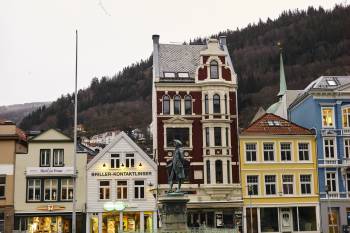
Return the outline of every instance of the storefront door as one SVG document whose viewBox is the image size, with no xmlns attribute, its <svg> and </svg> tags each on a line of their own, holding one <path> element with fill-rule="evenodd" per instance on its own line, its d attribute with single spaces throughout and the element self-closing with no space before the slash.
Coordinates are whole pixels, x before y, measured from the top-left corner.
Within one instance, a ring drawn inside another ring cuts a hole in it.
<svg viewBox="0 0 350 233">
<path fill-rule="evenodd" d="M 291 208 L 281 208 L 280 213 L 281 228 L 282 232 L 292 232 L 293 230 L 292 212 Z"/>
</svg>

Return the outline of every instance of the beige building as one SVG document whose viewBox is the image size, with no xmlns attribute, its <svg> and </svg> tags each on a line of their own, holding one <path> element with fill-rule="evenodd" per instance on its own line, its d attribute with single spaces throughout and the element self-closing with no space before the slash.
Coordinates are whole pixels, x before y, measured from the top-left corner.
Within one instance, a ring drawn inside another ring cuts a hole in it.
<svg viewBox="0 0 350 233">
<path fill-rule="evenodd" d="M 24 133 L 18 129 L 17 129 L 15 124 L 9 121 L 0 121 L 0 232 L 10 233 L 13 229 L 14 211 L 14 171 L 15 157 L 16 153 L 22 153 L 26 151 L 26 139 Z"/>
<path fill-rule="evenodd" d="M 50 129 L 28 140 L 28 154 L 16 154 L 15 189 L 15 230 L 28 232 L 32 233 L 37 232 L 42 232 L 51 233 L 55 232 L 66 233 L 71 232 L 73 188 L 73 176 L 74 172 L 73 165 L 74 146 L 73 139 L 54 129 Z M 77 226 L 77 232 L 84 232 L 85 223 L 86 181 L 86 175 L 87 153 L 78 151 L 77 156 Z"/>
</svg>

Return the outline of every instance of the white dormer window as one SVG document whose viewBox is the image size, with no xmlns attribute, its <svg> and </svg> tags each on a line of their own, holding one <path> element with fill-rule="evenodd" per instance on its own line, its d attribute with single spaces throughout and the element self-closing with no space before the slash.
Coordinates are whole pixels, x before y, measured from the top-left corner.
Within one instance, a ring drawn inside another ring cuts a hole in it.
<svg viewBox="0 0 350 233">
<path fill-rule="evenodd" d="M 218 62 L 214 60 L 215 61 L 211 61 L 210 64 L 210 78 L 213 79 L 218 79 L 219 77 Z"/>
<path fill-rule="evenodd" d="M 327 84 L 330 86 L 337 86 L 337 83 L 333 80 L 327 80 Z"/>
<path fill-rule="evenodd" d="M 185 72 L 178 72 L 177 74 L 179 78 L 188 78 L 189 77 L 189 73 Z"/>
<path fill-rule="evenodd" d="M 173 72 L 164 72 L 164 77 L 167 78 L 175 78 L 175 73 Z"/>
</svg>

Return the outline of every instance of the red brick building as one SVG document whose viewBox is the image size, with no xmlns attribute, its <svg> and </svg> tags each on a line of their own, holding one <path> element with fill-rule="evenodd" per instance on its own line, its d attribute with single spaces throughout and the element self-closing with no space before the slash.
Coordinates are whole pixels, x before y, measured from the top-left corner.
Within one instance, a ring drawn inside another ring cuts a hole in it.
<svg viewBox="0 0 350 233">
<path fill-rule="evenodd" d="M 211 38 L 206 45 L 160 44 L 158 35 L 153 35 L 153 96 L 152 105 L 153 119 L 152 126 L 153 138 L 154 158 L 158 165 L 158 182 L 160 193 L 164 192 L 168 187 L 166 164 L 171 158 L 174 150 L 173 143 L 174 139 L 182 140 L 185 158 L 187 162 L 186 169 L 187 178 L 182 189 L 189 194 L 190 201 L 188 205 L 189 210 L 188 219 L 189 225 L 205 224 L 210 227 L 235 227 L 240 220 L 242 202 L 239 176 L 237 115 L 237 79 L 227 50 L 225 37 L 220 37 L 220 41 Z"/>
</svg>

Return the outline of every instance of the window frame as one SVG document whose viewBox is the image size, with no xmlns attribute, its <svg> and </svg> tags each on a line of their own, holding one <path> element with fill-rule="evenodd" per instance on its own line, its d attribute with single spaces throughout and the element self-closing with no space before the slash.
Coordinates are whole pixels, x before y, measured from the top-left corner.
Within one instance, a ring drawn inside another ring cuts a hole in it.
<svg viewBox="0 0 350 233">
<path fill-rule="evenodd" d="M 3 195 L 0 195 L 0 199 L 6 199 L 6 181 L 7 175 L 3 174 L 5 175 L 0 175 L 0 181 L 3 179 L 4 181 L 4 183 L 2 183 L 0 182 L 0 190 L 4 189 L 3 190 Z"/>
<path fill-rule="evenodd" d="M 216 92 L 213 96 L 213 115 L 214 113 L 216 115 L 221 114 L 221 96 L 218 94 Z"/>
<path fill-rule="evenodd" d="M 53 149 L 52 158 L 53 162 L 52 166 L 53 164 L 53 167 L 63 167 L 64 165 L 64 149 Z M 58 151 L 62 151 L 62 154 L 58 154 L 62 156 L 62 164 L 56 164 L 57 160 L 56 162 L 55 152 L 56 152 Z"/>
<path fill-rule="evenodd" d="M 111 180 L 105 179 L 101 179 L 103 180 L 98 180 L 98 198 L 99 196 L 98 200 L 102 201 L 111 200 Z M 101 186 L 101 182 L 105 182 L 103 181 L 108 182 L 109 182 L 109 185 L 107 186 Z M 105 197 L 101 199 L 101 187 L 103 190 L 103 197 Z M 109 197 L 107 198 L 106 199 L 107 194 L 106 196 L 106 191 L 108 188 L 108 193 Z"/>
<path fill-rule="evenodd" d="M 275 142 L 263 142 L 262 145 L 262 152 L 263 162 L 266 163 L 272 163 L 276 162 L 276 149 Z M 269 151 L 272 151 L 273 153 L 273 160 L 265 160 L 265 150 L 264 145 L 267 144 L 271 144 L 273 145 L 273 149 Z"/>
<path fill-rule="evenodd" d="M 209 98 L 208 94 L 205 94 L 204 99 L 204 112 L 205 114 L 209 114 Z"/>
<path fill-rule="evenodd" d="M 343 143 L 344 155 L 343 159 L 350 159 L 350 138 L 348 137 L 343 137 Z M 346 145 L 346 141 L 348 141 L 348 145 Z M 346 151 L 348 151 L 348 157 L 347 155 Z"/>
<path fill-rule="evenodd" d="M 184 128 L 188 129 L 188 137 L 189 143 L 188 147 L 183 141 L 183 147 L 186 148 L 192 148 L 192 124 L 180 124 L 175 126 L 171 125 L 164 125 L 164 147 L 165 149 L 174 148 L 174 145 L 172 144 L 168 145 L 168 134 L 167 130 L 170 129 L 184 129 Z"/>
<path fill-rule="evenodd" d="M 335 137 L 324 137 L 323 140 L 323 156 L 325 161 L 328 160 L 335 160 L 339 159 L 337 157 L 337 141 Z M 333 142 L 333 150 L 334 158 L 327 158 L 326 155 L 326 141 L 328 140 L 332 140 Z"/>
<path fill-rule="evenodd" d="M 334 107 L 332 106 L 325 106 L 321 107 L 321 114 L 322 128 L 335 128 L 335 114 Z M 330 126 L 326 125 L 324 123 L 324 112 L 322 112 L 326 109 L 330 109 L 332 112 L 332 124 L 334 125 Z"/>
<path fill-rule="evenodd" d="M 225 168 L 223 166 L 224 163 L 223 162 L 221 159 L 216 159 L 215 162 L 215 184 L 224 184 L 224 170 Z M 221 173 L 219 177 L 218 175 L 218 169 L 216 168 L 220 168 L 221 169 Z M 219 179 L 217 178 L 221 178 L 221 180 Z"/>
<path fill-rule="evenodd" d="M 207 184 L 211 184 L 211 165 L 210 160 L 206 160 L 206 182 Z"/>
<path fill-rule="evenodd" d="M 145 180 L 141 180 L 137 179 L 135 180 L 134 181 L 134 200 L 144 200 L 145 198 Z M 143 185 L 139 185 L 135 183 L 139 181 L 142 181 L 143 183 Z M 138 196 L 137 198 L 136 196 L 136 192 Z"/>
<path fill-rule="evenodd" d="M 59 183 L 57 178 L 47 178 L 43 179 L 43 191 L 44 189 L 43 196 L 43 201 L 46 202 L 57 202 L 59 194 L 58 193 L 59 187 L 58 183 Z M 46 199 L 47 183 L 48 181 L 49 183 L 49 199 Z M 54 200 L 53 198 L 53 191 L 56 190 L 56 196 Z M 54 180 L 56 183 L 55 188 L 54 185 Z"/>
<path fill-rule="evenodd" d="M 41 202 L 42 200 L 42 179 L 36 178 L 29 178 L 28 177 L 27 182 L 26 193 L 27 191 L 26 200 L 28 202 Z M 29 195 L 30 191 L 29 191 L 31 187 L 33 188 L 33 195 L 34 199 L 29 199 Z M 36 199 L 36 195 L 34 194 L 38 194 L 36 192 L 36 188 L 39 188 L 39 199 Z M 31 186 L 30 187 L 29 183 L 32 179 L 33 181 L 33 186 Z M 39 181 L 39 183 L 37 186 L 36 181 Z"/>
<path fill-rule="evenodd" d="M 305 162 L 311 162 L 312 155 L 311 146 L 313 144 L 307 141 L 298 141 L 297 145 L 298 149 L 298 161 Z M 307 150 L 308 154 L 308 158 L 307 160 L 305 159 L 300 159 L 300 152 L 303 152 L 303 158 L 305 158 L 305 149 L 300 149 L 300 145 L 302 144 L 306 144 L 308 146 Z"/>
<path fill-rule="evenodd" d="M 176 115 L 180 115 L 182 114 L 181 107 L 181 96 L 179 95 L 174 95 L 173 100 L 173 114 Z M 176 111 L 177 109 L 177 104 L 178 106 L 178 111 Z"/>
<path fill-rule="evenodd" d="M 305 174 L 299 174 L 300 190 L 300 195 L 312 195 L 313 193 L 313 178 L 312 174 L 307 173 Z M 305 184 L 309 184 L 310 186 L 310 193 L 302 193 L 302 187 L 303 183 L 305 186 Z M 310 177 L 310 181 L 308 182 L 302 181 L 302 176 L 308 176 Z"/>
<path fill-rule="evenodd" d="M 204 129 L 205 133 L 205 145 L 206 147 L 210 147 L 210 128 L 209 127 L 205 127 Z"/>
<path fill-rule="evenodd" d="M 209 71 L 210 77 L 210 79 L 219 79 L 220 76 L 219 71 L 219 62 L 216 60 L 211 60 L 209 64 L 209 68 L 210 72 Z M 215 73 L 215 76 L 213 72 L 215 71 L 213 68 L 217 69 L 216 70 L 216 75 Z"/>
<path fill-rule="evenodd" d="M 110 156 L 110 168 L 115 169 L 119 169 L 121 165 L 121 157 L 120 153 L 111 153 Z M 111 157 L 114 156 L 116 157 Z M 113 167 L 112 165 L 113 162 Z"/>
<path fill-rule="evenodd" d="M 214 146 L 217 147 L 222 147 L 222 127 L 213 127 L 214 131 Z M 216 136 L 218 136 L 217 133 L 220 132 L 220 139 Z M 221 129 L 218 131 L 216 130 Z M 217 141 L 218 140 L 220 141 Z"/>
<path fill-rule="evenodd" d="M 125 167 L 128 168 L 134 168 L 135 166 L 135 154 L 133 153 L 126 153 L 125 156 Z"/>
<path fill-rule="evenodd" d="M 51 149 L 40 149 L 40 156 L 39 161 L 40 159 L 39 163 L 39 167 L 50 167 L 51 165 Z M 49 152 L 47 153 L 49 154 L 45 153 L 45 161 L 46 163 L 47 161 L 46 162 L 47 158 L 46 156 L 48 156 L 48 163 L 47 164 L 43 164 L 42 152 L 46 152 L 44 151 Z"/>
<path fill-rule="evenodd" d="M 295 189 L 295 178 L 294 174 L 281 174 L 282 190 L 282 194 L 285 196 L 290 196 L 294 195 L 296 190 Z M 285 189 L 284 191 L 284 187 L 285 183 L 287 185 L 292 185 L 292 193 L 284 193 Z M 292 177 L 292 181 L 287 181 L 285 182 L 283 178 L 285 177 L 283 176 L 290 176 Z"/>
<path fill-rule="evenodd" d="M 280 155 L 280 161 L 282 161 L 286 163 L 290 163 L 293 162 L 293 142 L 283 141 L 279 143 Z M 283 160 L 282 157 L 282 152 L 289 151 L 285 149 L 282 149 L 282 145 L 284 144 L 288 144 L 289 146 L 290 160 Z"/>
<path fill-rule="evenodd" d="M 163 95 L 162 100 L 162 114 L 165 115 L 170 115 L 170 96 L 168 95 Z M 166 101 L 168 105 L 168 111 L 165 111 L 165 105 Z"/>
<path fill-rule="evenodd" d="M 116 200 L 128 200 L 128 180 L 116 180 Z M 126 182 L 126 185 L 122 184 L 120 186 L 119 182 Z M 119 188 L 120 190 L 120 199 L 119 196 Z"/>
<path fill-rule="evenodd" d="M 244 154 L 245 162 L 248 163 L 254 163 L 258 162 L 258 143 L 256 142 L 245 142 L 244 145 Z M 247 153 L 249 152 L 253 152 L 253 150 L 251 149 L 247 149 L 248 144 L 249 145 L 255 145 L 255 160 L 248 160 L 247 157 Z"/>
<path fill-rule="evenodd" d="M 277 182 L 278 184 L 277 179 L 277 175 L 273 174 L 265 174 L 264 177 L 264 195 L 267 196 L 277 196 L 278 192 L 278 187 Z M 275 193 L 273 194 L 267 194 L 267 185 L 274 185 L 274 187 Z M 266 182 L 266 177 L 269 176 L 273 176 L 275 179 L 274 183 L 270 182 Z"/>
<path fill-rule="evenodd" d="M 342 118 L 342 127 L 347 129 L 350 128 L 350 106 L 348 105 L 344 105 L 346 106 L 342 106 L 341 110 Z M 345 118 L 347 115 L 347 126 L 345 126 L 344 116 Z M 347 114 L 345 116 L 344 114 L 347 109 L 349 111 L 345 113 Z"/>
<path fill-rule="evenodd" d="M 193 105 L 192 96 L 190 95 L 185 95 L 184 100 L 184 107 L 185 115 L 192 115 L 193 113 Z"/>
<path fill-rule="evenodd" d="M 64 201 L 69 202 L 67 201 L 72 201 L 73 199 L 74 192 L 73 187 L 73 179 L 71 178 L 62 178 L 60 181 L 61 185 L 60 190 L 61 194 L 60 192 L 60 200 L 64 202 Z M 65 200 L 63 197 L 63 193 L 64 193 L 63 189 L 66 188 L 66 193 L 67 197 Z M 72 197 L 71 199 L 69 194 L 70 192 L 70 188 L 72 191 Z M 64 181 L 68 181 L 65 183 L 64 185 Z M 68 182 L 71 181 L 71 184 Z"/>
<path fill-rule="evenodd" d="M 338 172 L 336 171 L 325 171 L 325 185 L 328 185 L 327 176 L 327 174 L 331 174 L 329 173 L 335 174 L 335 179 L 334 177 L 335 185 L 336 190 L 334 191 L 329 191 L 329 193 L 338 193 L 339 191 L 339 187 L 338 176 Z"/>
<path fill-rule="evenodd" d="M 253 174 L 248 174 L 250 175 L 246 175 L 246 185 L 247 183 L 246 194 L 248 196 L 259 196 L 260 191 L 259 188 L 259 177 L 260 179 L 259 175 Z M 249 194 L 249 184 L 256 185 L 256 189 L 257 193 L 255 194 Z M 257 181 L 255 182 L 249 182 L 248 179 L 250 177 L 256 177 L 257 179 Z"/>
</svg>

